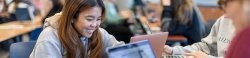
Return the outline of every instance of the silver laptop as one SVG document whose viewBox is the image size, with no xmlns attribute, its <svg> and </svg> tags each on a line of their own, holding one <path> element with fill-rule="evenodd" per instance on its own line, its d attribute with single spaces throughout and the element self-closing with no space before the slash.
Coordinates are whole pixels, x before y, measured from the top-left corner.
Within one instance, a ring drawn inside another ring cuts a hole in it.
<svg viewBox="0 0 250 58">
<path fill-rule="evenodd" d="M 149 41 L 148 40 L 145 40 L 141 41 L 135 42 L 120 46 L 109 48 L 108 47 L 107 51 L 109 58 L 156 58 L 156 56 L 155 56 L 150 44 L 149 45 Z"/>
</svg>

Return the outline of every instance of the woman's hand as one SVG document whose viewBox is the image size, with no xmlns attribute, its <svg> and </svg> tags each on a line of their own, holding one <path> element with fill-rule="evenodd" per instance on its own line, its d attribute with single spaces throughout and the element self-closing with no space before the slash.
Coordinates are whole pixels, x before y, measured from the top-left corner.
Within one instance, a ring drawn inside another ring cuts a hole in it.
<svg viewBox="0 0 250 58">
<path fill-rule="evenodd" d="M 167 45 L 166 46 L 165 44 L 164 49 L 163 55 L 172 55 L 173 50 L 172 49 L 172 48 Z"/>
<path fill-rule="evenodd" d="M 200 51 L 197 51 L 189 53 L 186 54 L 187 58 L 208 58 L 208 55 L 205 53 Z"/>
</svg>

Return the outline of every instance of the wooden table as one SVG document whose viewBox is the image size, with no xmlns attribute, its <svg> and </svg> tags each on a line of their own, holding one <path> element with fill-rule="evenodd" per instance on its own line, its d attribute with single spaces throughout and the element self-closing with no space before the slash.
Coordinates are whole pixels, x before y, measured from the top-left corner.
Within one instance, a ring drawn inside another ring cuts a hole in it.
<svg viewBox="0 0 250 58">
<path fill-rule="evenodd" d="M 8 40 L 17 36 L 28 33 L 29 32 L 30 32 L 39 27 L 41 27 L 41 25 L 37 24 L 32 24 L 32 22 L 30 21 L 23 22 L 17 21 L 12 21 L 14 22 L 3 23 L 5 24 L 0 24 L 0 42 L 7 40 Z"/>
<path fill-rule="evenodd" d="M 224 14 L 223 13 L 223 12 L 219 7 L 217 3 L 219 1 L 215 0 L 204 0 L 206 1 L 202 0 L 194 0 L 194 1 L 197 5 L 199 9 L 200 10 L 202 15 L 203 15 L 204 19 L 205 24 L 206 23 L 210 20 L 214 20 L 215 21 Z"/>
</svg>

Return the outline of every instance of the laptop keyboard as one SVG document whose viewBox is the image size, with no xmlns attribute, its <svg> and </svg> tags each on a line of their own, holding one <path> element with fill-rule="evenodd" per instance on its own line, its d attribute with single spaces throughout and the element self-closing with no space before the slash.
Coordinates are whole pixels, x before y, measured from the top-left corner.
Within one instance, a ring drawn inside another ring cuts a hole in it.
<svg viewBox="0 0 250 58">
<path fill-rule="evenodd" d="M 160 57 L 162 58 L 184 58 L 184 56 L 182 55 L 169 55 L 165 56 Z"/>
</svg>

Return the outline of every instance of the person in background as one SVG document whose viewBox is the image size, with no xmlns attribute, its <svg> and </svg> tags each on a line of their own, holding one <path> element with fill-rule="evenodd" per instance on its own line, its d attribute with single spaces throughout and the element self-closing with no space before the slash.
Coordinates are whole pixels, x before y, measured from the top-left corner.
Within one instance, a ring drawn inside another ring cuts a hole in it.
<svg viewBox="0 0 250 58">
<path fill-rule="evenodd" d="M 204 19 L 198 14 L 200 14 L 198 10 L 194 4 L 193 5 L 192 0 L 165 0 L 169 2 L 164 2 L 164 0 L 162 2 L 163 8 L 161 25 L 161 28 L 163 32 L 169 32 L 169 35 L 182 35 L 186 37 L 187 37 L 188 43 L 188 44 L 192 44 L 198 42 L 200 42 L 203 37 L 203 35 L 205 31 L 205 26 L 202 20 Z"/>
<path fill-rule="evenodd" d="M 114 25 L 121 24 L 122 23 L 122 19 L 123 19 L 120 15 L 117 8 L 116 9 L 115 1 L 117 0 L 104 0 L 104 2 L 106 10 L 106 18 L 105 16 L 106 19 L 104 23 L 107 24 L 116 24 Z"/>
<path fill-rule="evenodd" d="M 146 16 L 145 11 L 146 13 L 146 7 L 145 3 L 141 0 L 134 0 L 133 6 L 132 9 L 136 16 Z"/>
<path fill-rule="evenodd" d="M 52 8 L 50 9 L 48 13 L 44 18 L 42 21 L 42 23 L 44 23 L 46 18 L 47 18 L 56 14 L 57 13 L 61 12 L 61 11 L 63 7 L 63 2 L 62 2 L 59 0 L 51 0 L 52 4 Z"/>
<path fill-rule="evenodd" d="M 28 8 L 29 6 L 29 4 L 25 3 L 23 2 L 25 1 L 19 0 L 13 0 L 10 4 L 8 9 L 9 13 L 15 13 L 16 8 Z"/>
<path fill-rule="evenodd" d="M 10 4 L 8 10 L 8 12 L 14 15 L 15 18 L 16 14 L 15 16 L 16 10 L 18 10 L 18 8 L 26 8 L 27 9 L 31 20 L 33 21 L 33 19 L 35 24 L 36 22 L 35 23 L 36 20 L 40 21 L 41 20 L 38 16 L 37 18 L 36 9 L 34 6 L 30 1 L 20 0 L 13 0 Z M 16 17 L 15 19 L 17 19 Z"/>
<path fill-rule="evenodd" d="M 8 11 L 7 8 L 8 10 L 8 6 L 5 1 L 5 0 L 0 0 L 0 15 L 1 19 L 3 17 L 8 17 Z"/>
<path fill-rule="evenodd" d="M 102 29 L 103 28 L 108 32 L 114 36 L 119 41 L 124 41 L 125 43 L 129 43 L 130 36 L 131 38 L 133 35 L 134 34 L 130 32 L 132 31 L 130 31 L 128 22 L 129 18 L 124 16 L 123 15 L 121 10 L 119 13 L 118 9 L 117 4 L 114 3 L 118 0 L 103 0 L 105 5 L 106 10 L 106 14 L 104 22 L 101 25 Z M 127 12 L 125 13 L 128 15 L 131 15 L 127 13 L 129 12 Z M 122 30 L 124 31 L 121 31 Z"/>
<path fill-rule="evenodd" d="M 3 23 L 7 21 L 5 20 L 9 18 L 9 14 L 7 9 L 8 7 L 5 0 L 0 0 L 0 23 Z"/>
<path fill-rule="evenodd" d="M 105 8 L 102 0 L 65 0 L 65 3 L 62 12 L 55 15 L 47 19 L 48 26 L 44 29 L 40 35 L 34 48 L 30 56 L 30 58 L 65 58 L 107 58 L 107 53 L 105 53 L 105 50 L 109 47 L 111 47 L 124 44 L 123 42 L 119 42 L 111 35 L 106 31 L 103 29 L 99 27 L 104 18 L 105 14 Z"/>
<path fill-rule="evenodd" d="M 116 0 L 115 3 L 117 6 L 117 8 L 119 12 L 124 11 L 130 10 L 133 6 L 134 1 L 132 0 Z"/>
<path fill-rule="evenodd" d="M 37 9 L 39 10 L 39 14 L 43 20 L 48 14 L 49 12 L 53 7 L 53 3 L 52 0 L 30 0 L 34 5 L 36 8 Z M 44 20 L 39 21 L 41 22 Z M 59 2 L 58 1 L 58 3 L 59 3 Z"/>
</svg>

